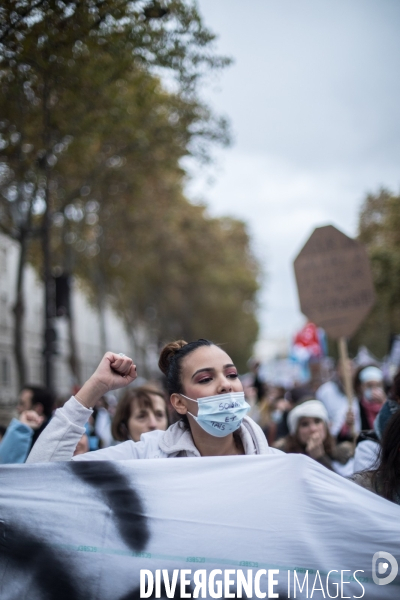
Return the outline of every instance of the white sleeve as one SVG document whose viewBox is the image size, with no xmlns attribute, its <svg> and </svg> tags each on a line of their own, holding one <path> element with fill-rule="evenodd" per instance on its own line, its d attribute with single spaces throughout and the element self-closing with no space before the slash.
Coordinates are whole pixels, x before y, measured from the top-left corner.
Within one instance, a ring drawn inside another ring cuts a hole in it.
<svg viewBox="0 0 400 600">
<path fill-rule="evenodd" d="M 364 440 L 358 444 L 355 451 L 354 462 L 354 473 L 366 470 L 370 470 L 374 468 L 378 454 L 380 449 L 380 445 L 377 441 L 369 440 Z"/>
<path fill-rule="evenodd" d="M 277 448 L 275 448 L 271 446 L 269 446 L 268 451 L 269 454 L 278 454 L 282 455 L 287 454 L 281 450 Z"/>
<path fill-rule="evenodd" d="M 78 461 L 87 460 L 127 460 L 162 456 L 163 454 L 158 447 L 158 440 L 165 432 L 156 430 L 142 435 L 140 442 L 129 441 L 97 451 L 90 452 L 72 457 L 78 443 L 85 431 L 84 426 L 92 413 L 91 409 L 86 408 L 72 396 L 63 407 L 57 410 L 50 422 L 39 437 L 28 456 L 27 463 L 50 462 L 74 460 Z"/>
<path fill-rule="evenodd" d="M 78 443 L 85 431 L 84 426 L 92 413 L 92 410 L 86 408 L 72 396 L 65 404 L 62 408 L 56 410 L 54 415 L 35 443 L 27 459 L 27 463 L 66 461 L 71 459 Z"/>
<path fill-rule="evenodd" d="M 96 460 L 103 461 L 114 461 L 138 459 L 143 458 L 147 458 L 147 452 L 146 444 L 142 441 L 137 442 L 127 441 L 126 442 L 95 451 L 93 451 L 78 455 L 72 458 L 73 461 L 92 461 Z"/>
</svg>

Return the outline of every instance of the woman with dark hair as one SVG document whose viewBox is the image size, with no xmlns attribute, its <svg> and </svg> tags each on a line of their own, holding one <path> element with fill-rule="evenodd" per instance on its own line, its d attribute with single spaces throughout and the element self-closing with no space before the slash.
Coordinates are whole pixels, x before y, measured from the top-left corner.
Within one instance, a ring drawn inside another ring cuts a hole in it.
<svg viewBox="0 0 400 600">
<path fill-rule="evenodd" d="M 376 468 L 366 471 L 355 473 L 350 479 L 359 485 L 395 503 L 400 504 L 400 411 L 397 411 L 391 418 L 384 431 L 381 441 L 381 445 Z"/>
<path fill-rule="evenodd" d="M 360 411 L 362 430 L 372 429 L 376 417 L 386 400 L 383 384 L 383 373 L 381 369 L 374 365 L 360 367 L 357 371 L 354 378 L 354 389 L 360 405 Z"/>
<path fill-rule="evenodd" d="M 373 428 L 362 431 L 357 441 L 354 464 L 354 472 L 366 471 L 372 469 L 376 463 L 380 448 L 380 444 L 385 429 L 391 418 L 400 408 L 400 371 L 398 371 L 394 378 L 389 392 L 387 401 L 384 403 L 374 421 Z"/>
<path fill-rule="evenodd" d="M 123 460 L 143 458 L 160 458 L 239 455 L 277 453 L 281 451 L 270 448 L 260 427 L 245 415 L 250 407 L 246 401 L 236 368 L 231 359 L 220 347 L 205 339 L 202 339 L 189 343 L 182 340 L 170 343 L 161 352 L 159 366 L 165 377 L 171 404 L 180 417 L 179 421 L 169 427 L 166 431 L 156 430 L 143 434 L 139 442 L 127 441 L 116 446 L 74 457 L 74 460 Z M 99 397 L 108 391 L 129 385 L 136 377 L 136 368 L 128 357 L 107 352 L 95 372 L 82 387 L 64 406 L 56 412 L 50 424 L 33 449 L 26 462 L 40 462 L 70 460 L 85 423 L 92 412 L 91 408 Z"/>
<path fill-rule="evenodd" d="M 130 440 L 138 442 L 142 434 L 151 431 L 158 430 L 165 431 L 168 426 L 168 418 L 166 401 L 163 393 L 153 387 L 141 386 L 141 387 L 128 389 L 121 398 L 118 403 L 111 427 L 112 436 L 116 441 L 123 442 Z"/>
<path fill-rule="evenodd" d="M 347 441 L 337 445 L 329 432 L 328 426 L 329 422 L 328 414 L 322 402 L 312 399 L 299 404 L 289 412 L 288 419 L 289 435 L 275 442 L 275 447 L 289 453 L 304 454 L 315 460 L 325 467 L 342 475 L 347 475 L 352 472 L 351 466 L 348 462 L 352 454 L 352 446 Z"/>
<path fill-rule="evenodd" d="M 52 416 L 55 402 L 55 398 L 52 392 L 48 389 L 41 386 L 25 385 L 22 389 L 19 395 L 17 407 L 17 411 L 19 415 L 26 411 L 34 410 L 42 419 L 40 426 L 34 429 L 33 435 L 31 439 L 30 450 L 38 438 L 50 421 Z"/>
</svg>

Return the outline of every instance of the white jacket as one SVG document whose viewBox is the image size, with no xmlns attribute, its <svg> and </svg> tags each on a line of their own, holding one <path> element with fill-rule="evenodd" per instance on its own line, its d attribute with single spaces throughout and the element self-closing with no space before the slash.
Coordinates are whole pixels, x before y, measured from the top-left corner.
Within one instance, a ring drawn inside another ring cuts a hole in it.
<svg viewBox="0 0 400 600">
<path fill-rule="evenodd" d="M 78 442 L 85 432 L 84 426 L 91 414 L 91 410 L 86 408 L 72 396 L 63 407 L 57 410 L 49 423 L 36 442 L 26 462 L 30 463 L 75 460 L 123 460 L 153 458 L 188 457 L 197 457 L 201 456 L 193 441 L 190 430 L 182 428 L 177 422 L 165 431 L 158 430 L 142 434 L 139 442 L 127 441 L 118 445 L 72 457 Z M 245 417 L 239 430 L 244 450 L 246 455 L 257 454 L 281 453 L 281 451 L 270 447 L 261 428 L 249 417 Z"/>
<path fill-rule="evenodd" d="M 378 465 L 376 465 L 379 454 L 380 447 L 380 443 L 377 441 L 367 439 L 362 441 L 358 443 L 355 450 L 353 472 L 355 473 L 363 471 L 368 471 L 374 469 Z"/>
</svg>

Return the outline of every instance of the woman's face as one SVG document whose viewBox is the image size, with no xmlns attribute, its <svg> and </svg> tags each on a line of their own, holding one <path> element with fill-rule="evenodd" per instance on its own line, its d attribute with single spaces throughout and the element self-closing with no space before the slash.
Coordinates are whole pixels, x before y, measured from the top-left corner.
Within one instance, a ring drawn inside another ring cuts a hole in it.
<svg viewBox="0 0 400 600">
<path fill-rule="evenodd" d="M 303 417 L 299 419 L 297 430 L 297 437 L 299 441 L 302 445 L 306 445 L 310 438 L 318 436 L 321 442 L 325 441 L 327 435 L 327 431 L 326 426 L 323 420 L 319 418 L 309 417 Z"/>
<path fill-rule="evenodd" d="M 131 404 L 131 412 L 127 424 L 130 437 L 135 442 L 139 441 L 142 434 L 150 431 L 159 430 L 165 431 L 168 425 L 166 407 L 165 401 L 159 395 L 148 393 L 152 400 L 153 410 L 149 407 L 141 407 L 138 403 L 133 400 Z"/>
<path fill-rule="evenodd" d="M 369 381 L 361 384 L 361 390 L 362 394 L 367 401 L 375 402 L 383 404 L 385 402 L 386 398 L 384 393 L 383 386 L 382 382 L 378 381 Z"/>
<path fill-rule="evenodd" d="M 210 346 L 203 346 L 190 353 L 182 362 L 181 369 L 181 377 L 183 392 L 187 397 L 196 400 L 203 397 L 226 393 L 243 391 L 243 387 L 238 377 L 238 372 L 231 359 L 222 349 L 217 346 L 214 345 Z M 197 402 L 179 396 L 179 404 L 184 406 L 191 413 L 197 416 L 198 410 Z M 178 410 L 181 414 L 185 414 L 186 410 Z M 176 393 L 172 396 L 178 396 Z"/>
</svg>

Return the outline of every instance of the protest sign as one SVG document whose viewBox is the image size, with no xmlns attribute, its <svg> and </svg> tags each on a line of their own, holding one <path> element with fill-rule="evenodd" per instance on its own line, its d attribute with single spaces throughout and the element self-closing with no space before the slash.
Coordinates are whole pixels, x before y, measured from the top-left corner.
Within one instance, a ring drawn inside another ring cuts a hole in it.
<svg viewBox="0 0 400 600">
<path fill-rule="evenodd" d="M 304 455 L 273 455 L 174 459 L 157 459 L 111 462 L 94 461 L 0 466 L 0 599 L 7 600 L 26 598 L 33 600 L 121 600 L 162 597 L 179 598 L 314 598 L 363 598 L 367 600 L 387 600 L 400 597 L 400 578 L 395 567 L 399 559 L 400 507 L 344 479 Z"/>
<path fill-rule="evenodd" d="M 323 328 L 330 337 L 337 339 L 353 335 L 373 306 L 375 299 L 374 289 L 368 256 L 363 246 L 357 241 L 348 237 L 333 226 L 328 226 L 316 228 L 294 261 L 294 266 L 301 309 L 304 314 L 318 326 Z"/>
<path fill-rule="evenodd" d="M 350 408 L 352 403 L 353 394 L 350 370 L 348 366 L 348 359 L 346 338 L 354 334 L 373 306 L 375 299 L 375 294 L 368 256 L 363 246 L 357 241 L 348 237 L 333 226 L 330 225 L 316 228 L 294 261 L 294 267 L 301 309 L 306 316 L 317 325 L 323 328 L 329 337 L 339 340 L 339 355 L 346 366 L 344 370 L 344 382 Z"/>
</svg>

